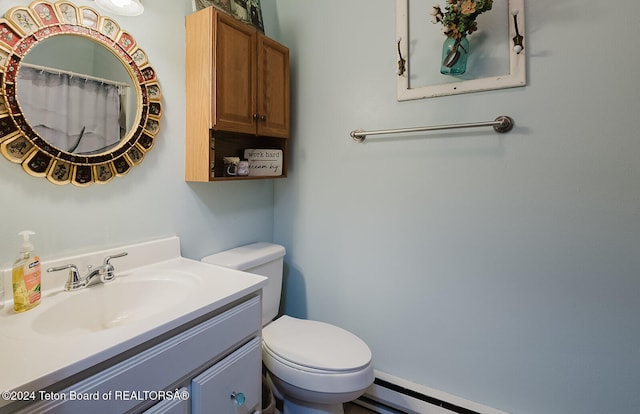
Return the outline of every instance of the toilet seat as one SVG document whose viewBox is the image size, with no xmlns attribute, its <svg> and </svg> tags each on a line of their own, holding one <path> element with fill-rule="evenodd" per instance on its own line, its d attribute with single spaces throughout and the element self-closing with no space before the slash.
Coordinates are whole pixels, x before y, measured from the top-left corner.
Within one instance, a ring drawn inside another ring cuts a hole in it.
<svg viewBox="0 0 640 414">
<path fill-rule="evenodd" d="M 298 319 L 285 315 L 263 328 L 263 360 L 268 370 L 282 380 L 303 389 L 329 393 L 350 391 L 367 388 L 373 381 L 372 353 L 368 347 L 360 338 L 341 328 L 322 322 Z"/>
<path fill-rule="evenodd" d="M 347 372 L 361 369 L 371 362 L 372 354 L 365 342 L 350 332 L 338 327 L 324 322 L 299 319 L 285 315 L 263 328 L 263 341 L 268 350 L 274 355 L 298 368 L 312 372 Z"/>
</svg>

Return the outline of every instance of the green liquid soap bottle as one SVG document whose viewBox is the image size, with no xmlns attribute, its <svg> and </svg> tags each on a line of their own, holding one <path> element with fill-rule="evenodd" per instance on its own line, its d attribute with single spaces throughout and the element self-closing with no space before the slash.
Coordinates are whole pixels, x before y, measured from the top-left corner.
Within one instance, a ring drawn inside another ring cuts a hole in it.
<svg viewBox="0 0 640 414">
<path fill-rule="evenodd" d="M 31 309 L 40 304 L 41 298 L 41 270 L 39 257 L 34 255 L 34 247 L 29 241 L 29 236 L 36 234 L 31 231 L 24 231 L 19 233 L 23 238 L 23 244 L 21 245 L 20 252 L 13 266 L 12 275 L 12 279 L 14 303 L 14 311 L 21 312 Z"/>
</svg>

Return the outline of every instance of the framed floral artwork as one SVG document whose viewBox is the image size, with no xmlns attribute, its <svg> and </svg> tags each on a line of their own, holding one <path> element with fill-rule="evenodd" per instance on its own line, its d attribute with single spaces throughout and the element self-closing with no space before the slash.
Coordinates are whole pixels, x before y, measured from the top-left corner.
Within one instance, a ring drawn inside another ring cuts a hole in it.
<svg viewBox="0 0 640 414">
<path fill-rule="evenodd" d="M 231 14 L 237 19 L 252 25 L 258 29 L 264 32 L 260 0 L 231 0 Z"/>
<path fill-rule="evenodd" d="M 396 73 L 398 101 L 428 98 L 483 91 L 526 86 L 526 59 L 525 0 L 486 1 L 456 0 L 439 0 L 442 6 L 433 4 L 433 0 L 396 0 L 396 33 L 398 68 Z M 458 72 L 453 70 L 468 55 L 466 70 Z M 459 39 L 461 47 L 464 54 L 456 48 Z M 471 45 L 464 43 L 465 38 Z"/>
<path fill-rule="evenodd" d="M 192 0 L 193 10 L 194 12 L 212 6 L 217 8 L 231 15 L 231 0 Z"/>
<path fill-rule="evenodd" d="M 236 18 L 236 19 L 253 26 L 262 31 L 264 30 L 260 0 L 192 0 L 193 12 L 212 6 L 229 14 Z"/>
</svg>

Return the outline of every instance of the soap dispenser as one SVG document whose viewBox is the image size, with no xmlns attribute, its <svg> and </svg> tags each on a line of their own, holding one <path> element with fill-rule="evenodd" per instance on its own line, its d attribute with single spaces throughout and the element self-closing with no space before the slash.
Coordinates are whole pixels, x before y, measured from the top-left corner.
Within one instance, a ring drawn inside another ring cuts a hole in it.
<svg viewBox="0 0 640 414">
<path fill-rule="evenodd" d="M 4 307 L 5 295 L 4 282 L 5 276 L 5 272 L 4 270 L 0 270 L 0 309 L 1 311 Z"/>
<path fill-rule="evenodd" d="M 17 258 L 14 263 L 12 271 L 12 279 L 14 303 L 14 310 L 17 312 L 22 312 L 33 308 L 39 304 L 41 300 L 41 270 L 39 257 L 34 255 L 34 248 L 29 240 L 29 236 L 36 234 L 31 231 L 23 231 L 18 234 L 24 238 Z"/>
</svg>

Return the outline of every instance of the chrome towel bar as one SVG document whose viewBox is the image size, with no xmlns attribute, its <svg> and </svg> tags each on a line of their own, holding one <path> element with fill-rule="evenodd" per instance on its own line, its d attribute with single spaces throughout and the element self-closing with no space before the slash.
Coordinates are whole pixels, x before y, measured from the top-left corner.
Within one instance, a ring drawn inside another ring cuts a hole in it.
<svg viewBox="0 0 640 414">
<path fill-rule="evenodd" d="M 409 128 L 397 129 L 379 130 L 371 131 L 355 130 L 350 133 L 350 136 L 358 143 L 364 142 L 365 138 L 369 135 L 379 135 L 386 134 L 407 133 L 429 131 L 466 128 L 485 127 L 492 126 L 496 132 L 503 133 L 510 131 L 513 127 L 514 123 L 513 119 L 507 116 L 499 116 L 493 121 L 457 124 L 430 126 Z"/>
</svg>

